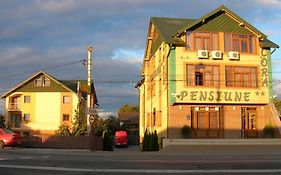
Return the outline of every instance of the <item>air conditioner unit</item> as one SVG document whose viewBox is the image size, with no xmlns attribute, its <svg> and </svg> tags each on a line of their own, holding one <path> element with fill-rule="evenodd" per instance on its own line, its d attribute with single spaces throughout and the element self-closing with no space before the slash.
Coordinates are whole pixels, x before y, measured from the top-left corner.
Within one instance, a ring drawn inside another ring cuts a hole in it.
<svg viewBox="0 0 281 175">
<path fill-rule="evenodd" d="M 212 51 L 211 53 L 212 59 L 222 59 L 223 57 L 222 56 L 222 52 L 220 51 Z"/>
<path fill-rule="evenodd" d="M 239 60 L 239 52 L 231 51 L 229 53 L 228 51 L 228 56 L 230 60 Z"/>
<path fill-rule="evenodd" d="M 208 52 L 208 50 L 198 50 L 197 54 L 198 58 L 205 59 L 209 57 Z"/>
</svg>

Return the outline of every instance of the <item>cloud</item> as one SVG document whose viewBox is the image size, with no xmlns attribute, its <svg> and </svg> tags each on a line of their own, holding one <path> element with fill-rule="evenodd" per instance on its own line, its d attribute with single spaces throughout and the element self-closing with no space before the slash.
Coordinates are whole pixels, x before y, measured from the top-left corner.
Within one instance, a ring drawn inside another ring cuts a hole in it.
<svg viewBox="0 0 281 175">
<path fill-rule="evenodd" d="M 264 6 L 266 6 L 270 8 L 277 8 L 281 9 L 281 4 L 280 0 L 257 0 L 257 2 Z"/>
<path fill-rule="evenodd" d="M 80 3 L 78 5 L 76 0 L 43 0 L 38 1 L 40 2 L 39 4 L 42 9 L 50 13 L 58 13 L 60 14 L 68 12 L 68 13 L 78 8 Z M 84 2 L 82 1 L 81 1 L 82 3 Z"/>
<path fill-rule="evenodd" d="M 135 62 L 139 64 L 140 64 L 143 58 L 144 50 L 145 49 L 138 49 L 140 50 L 132 49 L 117 49 L 113 51 L 113 55 L 112 59 L 117 60 L 124 60 L 130 62 Z"/>
<path fill-rule="evenodd" d="M 5 66 L 12 65 L 16 65 L 21 64 L 26 62 L 27 61 L 21 58 L 23 58 L 31 54 L 32 52 L 32 48 L 28 47 L 12 47 L 8 48 L 0 49 L 0 57 L 2 62 L 6 64 L 1 64 L 0 67 Z"/>
</svg>

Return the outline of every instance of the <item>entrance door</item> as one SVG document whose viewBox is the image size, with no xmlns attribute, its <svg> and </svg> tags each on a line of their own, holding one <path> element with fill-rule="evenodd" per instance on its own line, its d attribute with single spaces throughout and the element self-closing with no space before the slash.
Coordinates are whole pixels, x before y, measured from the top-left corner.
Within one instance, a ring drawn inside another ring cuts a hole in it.
<svg viewBox="0 0 281 175">
<path fill-rule="evenodd" d="M 219 118 L 219 110 L 215 110 L 215 108 L 211 107 L 206 109 L 205 107 L 201 107 L 196 110 L 193 108 L 192 122 L 193 136 L 195 138 L 218 138 L 219 136 Z"/>
<path fill-rule="evenodd" d="M 254 108 L 244 108 L 242 111 L 242 129 L 242 137 L 247 138 L 254 138 L 258 137 L 258 133 L 256 125 L 257 123 L 256 109 Z"/>
</svg>

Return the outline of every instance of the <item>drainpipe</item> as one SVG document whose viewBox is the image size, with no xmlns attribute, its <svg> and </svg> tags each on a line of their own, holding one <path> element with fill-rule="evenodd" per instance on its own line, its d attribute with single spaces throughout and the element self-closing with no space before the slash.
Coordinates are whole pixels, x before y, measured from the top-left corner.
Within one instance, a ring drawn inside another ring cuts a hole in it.
<svg viewBox="0 0 281 175">
<path fill-rule="evenodd" d="M 172 50 L 174 49 L 172 44 L 167 45 L 169 46 L 169 49 L 166 60 L 167 73 L 166 77 L 167 76 L 166 78 L 167 82 L 166 81 L 167 89 L 167 118 L 168 116 L 167 125 L 167 139 L 171 138 L 170 137 L 170 133 L 169 126 L 170 122 L 169 109 L 170 104 L 169 97 L 170 92 L 169 91 L 169 68 L 168 63 L 169 63 L 168 59 L 171 51 Z"/>
</svg>

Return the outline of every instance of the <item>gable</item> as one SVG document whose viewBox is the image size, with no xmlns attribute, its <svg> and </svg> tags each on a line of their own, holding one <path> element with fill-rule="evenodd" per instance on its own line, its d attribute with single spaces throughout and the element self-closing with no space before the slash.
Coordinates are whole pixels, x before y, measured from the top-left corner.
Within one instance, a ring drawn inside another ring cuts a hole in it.
<svg viewBox="0 0 281 175">
<path fill-rule="evenodd" d="M 155 29 L 157 33 L 157 38 L 153 40 L 151 51 L 150 55 L 151 54 L 152 55 L 156 52 L 160 45 L 164 42 L 169 44 L 180 45 L 184 45 L 185 43 L 181 39 L 177 38 L 174 37 L 179 29 L 180 29 L 186 25 L 194 21 L 194 19 L 174 18 L 173 18 L 152 17 L 151 18 L 151 22 Z"/>
<path fill-rule="evenodd" d="M 230 17 L 226 14 L 224 13 L 220 13 L 222 14 L 217 14 L 213 16 L 207 20 L 202 24 L 202 23 L 195 29 L 196 31 L 205 32 L 207 31 L 212 32 L 220 32 L 231 33 L 248 34 L 252 34 L 252 32 L 251 32 L 244 27 L 239 25 L 239 23 Z"/>
<path fill-rule="evenodd" d="M 266 38 L 267 36 L 263 33 L 250 24 L 246 21 L 241 18 L 230 10 L 224 6 L 223 5 L 218 8 L 212 11 L 206 15 L 193 22 L 192 23 L 185 26 L 177 32 L 179 33 L 177 34 L 181 34 L 188 30 L 194 29 L 199 27 L 207 22 L 209 22 L 222 14 L 226 15 L 227 16 L 235 22 L 239 26 L 240 24 L 242 29 L 242 27 L 244 28 L 252 33 L 254 33 L 258 36 L 263 37 L 261 38 Z M 221 20 L 222 19 L 226 19 L 227 20 L 226 23 L 231 21 L 228 20 L 230 19 L 223 18 L 226 16 L 222 16 Z M 212 25 L 213 30 L 214 29 L 219 27 L 218 26 Z M 225 26 L 227 31 L 227 29 L 230 30 L 230 28 L 229 26 Z M 239 28 L 235 27 L 236 30 Z M 234 24 L 233 22 L 232 24 Z M 245 30 L 244 32 L 246 32 Z"/>
<path fill-rule="evenodd" d="M 69 92 L 73 91 L 66 86 L 60 83 L 60 82 L 50 75 L 42 71 L 39 71 L 39 72 L 35 74 L 26 80 L 22 82 L 15 87 L 13 88 L 9 91 L 2 95 L 2 98 L 5 98 L 10 94 L 14 92 Z M 37 85 L 36 87 L 35 83 L 36 79 L 40 78 L 38 77 L 42 77 L 42 79 L 41 86 Z M 44 86 L 43 83 L 43 79 L 44 77 L 48 78 L 49 82 L 45 82 Z M 47 85 L 48 84 L 50 85 Z"/>
<path fill-rule="evenodd" d="M 47 76 L 44 74 L 39 74 L 32 79 L 27 82 L 24 86 L 20 87 L 17 91 L 24 92 L 69 92 L 69 90 L 68 90 L 60 84 L 59 84 L 52 79 L 51 79 Z M 49 78 L 50 82 L 50 84 L 49 86 L 43 85 L 43 78 Z M 42 78 L 42 82 L 41 85 L 37 86 L 35 81 L 39 78 Z"/>
</svg>

